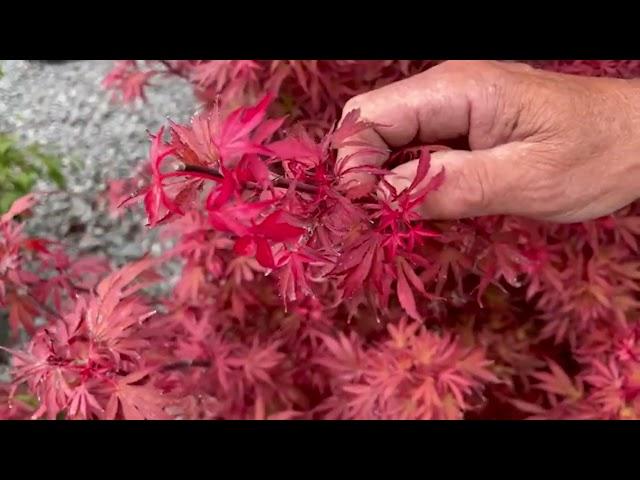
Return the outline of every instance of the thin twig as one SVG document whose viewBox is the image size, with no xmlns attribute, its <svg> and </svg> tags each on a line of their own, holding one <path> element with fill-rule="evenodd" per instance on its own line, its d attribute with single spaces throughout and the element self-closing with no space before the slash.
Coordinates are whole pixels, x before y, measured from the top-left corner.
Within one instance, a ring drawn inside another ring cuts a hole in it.
<svg viewBox="0 0 640 480">
<path fill-rule="evenodd" d="M 195 165 L 184 165 L 183 171 L 187 172 L 202 173 L 221 179 L 225 177 L 216 169 Z M 296 190 L 307 193 L 318 193 L 318 187 L 301 182 L 295 184 Z M 273 185 L 280 188 L 289 188 L 292 182 L 284 177 L 278 177 L 273 180 Z M 248 182 L 249 186 L 253 188 L 258 188 L 259 186 L 252 182 Z"/>
<path fill-rule="evenodd" d="M 82 293 L 92 293 L 92 290 L 78 285 L 71 281 L 69 282 L 72 287 Z"/>
<path fill-rule="evenodd" d="M 207 360 L 195 360 L 193 361 L 180 361 L 168 364 L 162 367 L 162 371 L 167 371 L 178 370 L 192 367 L 196 367 L 207 368 L 211 366 L 211 362 Z"/>
<path fill-rule="evenodd" d="M 26 293 L 25 296 L 26 296 L 32 300 L 34 304 L 44 312 L 53 317 L 59 319 L 63 319 L 62 315 L 57 312 L 48 306 L 44 303 L 39 301 L 30 293 Z"/>
</svg>

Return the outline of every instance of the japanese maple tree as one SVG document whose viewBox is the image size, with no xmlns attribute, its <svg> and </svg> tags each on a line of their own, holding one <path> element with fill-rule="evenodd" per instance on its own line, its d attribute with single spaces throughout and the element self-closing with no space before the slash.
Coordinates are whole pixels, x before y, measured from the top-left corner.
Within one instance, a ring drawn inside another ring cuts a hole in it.
<svg viewBox="0 0 640 480">
<path fill-rule="evenodd" d="M 388 165 L 372 166 L 363 161 L 372 149 L 353 140 L 355 134 L 373 127 L 353 112 L 337 123 L 343 103 L 353 94 L 402 78 L 437 63 L 429 61 L 201 61 L 119 62 L 104 82 L 130 102 L 163 76 L 176 75 L 191 83 L 202 106 L 187 124 L 170 122 L 150 136 L 149 157 L 130 179 L 116 179 L 108 188 L 114 214 L 128 207 L 145 212 L 146 224 L 174 242 L 163 254 L 113 269 L 96 260 L 68 258 L 56 242 L 24 236 L 20 217 L 36 200 L 31 196 L 19 199 L 0 222 L 0 299 L 15 333 L 24 329 L 31 335 L 24 346 L 11 348 L 13 383 L 0 388 L 3 418 L 138 419 L 300 419 L 637 418 L 640 413 L 639 261 L 640 209 L 637 203 L 605 218 L 581 224 L 551 225 L 506 216 L 437 223 L 420 218 L 413 208 L 447 181 L 447 172 L 431 169 L 430 154 L 439 147 L 426 145 L 391 153 Z M 635 76 L 640 62 L 628 61 L 533 62 L 539 67 L 590 75 Z M 392 164 L 400 158 L 418 159 L 417 176 L 405 190 L 395 191 L 387 180 Z M 181 266 L 179 278 L 162 276 L 160 267 L 169 262 Z M 376 179 L 369 183 L 352 182 L 355 173 Z M 149 288 L 159 283 L 169 287 L 168 295 Z M 354 153 L 338 157 L 347 145 Z"/>
</svg>

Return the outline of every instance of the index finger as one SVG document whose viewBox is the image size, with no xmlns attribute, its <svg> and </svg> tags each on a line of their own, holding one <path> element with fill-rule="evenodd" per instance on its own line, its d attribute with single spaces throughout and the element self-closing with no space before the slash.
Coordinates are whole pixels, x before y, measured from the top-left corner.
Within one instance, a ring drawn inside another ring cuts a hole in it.
<svg viewBox="0 0 640 480">
<path fill-rule="evenodd" d="M 471 111 L 470 92 L 470 83 L 477 79 L 478 75 L 468 70 L 465 61 L 458 65 L 454 62 L 440 65 L 420 74 L 354 97 L 345 105 L 341 123 L 351 111 L 359 109 L 361 119 L 378 125 L 354 135 L 353 140 L 378 149 L 404 147 L 417 140 L 423 143 L 432 143 L 468 135 Z M 388 159 L 389 154 L 378 154 L 356 155 L 349 159 L 349 166 L 373 165 L 380 166 Z M 374 181 L 372 176 L 361 173 L 355 173 L 343 180 L 357 184 L 370 183 Z M 338 158 L 344 158 L 365 147 L 346 147 L 338 151 Z"/>
</svg>

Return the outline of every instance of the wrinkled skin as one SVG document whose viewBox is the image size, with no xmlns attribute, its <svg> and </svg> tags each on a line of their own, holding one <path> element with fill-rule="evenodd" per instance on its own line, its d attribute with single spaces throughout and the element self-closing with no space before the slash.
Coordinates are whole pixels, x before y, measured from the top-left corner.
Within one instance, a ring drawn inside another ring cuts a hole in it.
<svg viewBox="0 0 640 480">
<path fill-rule="evenodd" d="M 433 154 L 433 173 L 445 166 L 447 178 L 440 190 L 427 198 L 419 211 L 426 217 L 448 219 L 497 214 L 508 214 L 557 222 L 576 222 L 600 217 L 625 206 L 640 197 L 640 84 L 634 80 L 582 77 L 538 70 L 524 64 L 488 61 L 454 61 L 443 63 L 425 72 L 353 98 L 345 105 L 344 114 L 359 108 L 363 118 L 383 125 L 361 136 L 367 143 L 392 150 L 413 143 L 436 144 L 462 138 L 468 142 L 469 150 L 450 150 Z M 415 173 L 417 160 L 397 166 L 389 181 L 401 190 L 409 185 Z M 360 158 L 359 162 L 380 164 L 386 160 L 385 154 L 374 157 Z M 361 176 L 360 181 L 371 180 Z"/>
</svg>

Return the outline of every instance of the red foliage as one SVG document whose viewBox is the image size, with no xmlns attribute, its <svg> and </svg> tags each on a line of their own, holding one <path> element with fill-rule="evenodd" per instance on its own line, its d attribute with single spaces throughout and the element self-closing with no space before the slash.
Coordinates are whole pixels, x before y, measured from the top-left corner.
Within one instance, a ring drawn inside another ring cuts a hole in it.
<svg viewBox="0 0 640 480">
<path fill-rule="evenodd" d="M 307 419 L 632 418 L 640 416 L 640 335 L 639 324 L 640 263 L 637 259 L 640 218 L 637 204 L 598 221 L 572 225 L 548 225 L 505 216 L 453 222 L 425 222 L 412 209 L 446 180 L 446 172 L 429 172 L 430 146 L 392 154 L 419 158 L 418 178 L 406 189 L 397 193 L 384 181 L 388 167 L 358 166 L 337 154 L 356 132 L 372 127 L 353 113 L 339 126 L 332 125 L 349 96 L 411 74 L 435 63 L 424 61 L 244 61 L 160 61 L 120 63 L 106 83 L 129 99 L 142 94 L 148 78 L 168 74 L 186 78 L 208 106 L 187 125 L 170 124 L 168 139 L 161 128 L 153 137 L 145 174 L 111 185 L 111 206 L 142 199 L 149 225 L 177 243 L 157 259 L 148 258 L 107 274 L 99 283 L 86 275 L 96 270 L 91 260 L 71 261 L 56 243 L 25 236 L 16 218 L 33 204 L 31 197 L 18 201 L 0 223 L 0 299 L 15 332 L 22 326 L 34 333 L 25 348 L 13 350 L 13 386 L 0 388 L 2 418 L 47 417 L 88 418 Z M 640 64 L 633 61 L 537 62 L 544 68 L 589 75 L 635 76 Z M 170 294 L 152 295 L 145 287 L 162 279 L 151 268 L 158 262 L 180 262 L 183 268 Z M 380 179 L 380 190 L 348 181 L 353 173 L 366 173 Z M 48 323 L 38 329 L 36 316 Z"/>
</svg>

